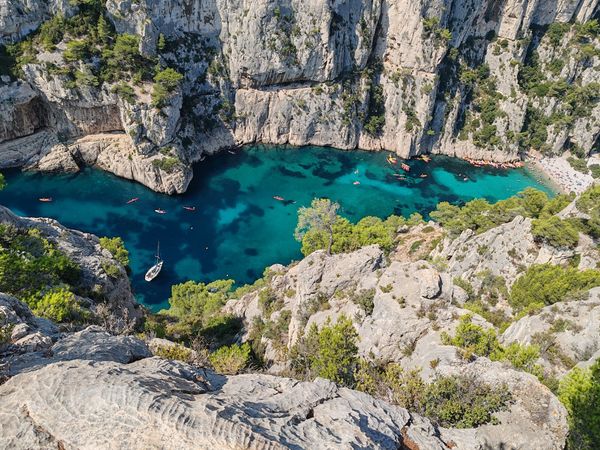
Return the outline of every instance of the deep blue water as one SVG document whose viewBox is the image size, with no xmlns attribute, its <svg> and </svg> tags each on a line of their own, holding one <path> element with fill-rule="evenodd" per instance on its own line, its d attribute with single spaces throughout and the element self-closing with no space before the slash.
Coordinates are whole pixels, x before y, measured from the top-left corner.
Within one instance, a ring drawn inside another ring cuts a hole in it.
<svg viewBox="0 0 600 450">
<path fill-rule="evenodd" d="M 299 207 L 309 205 L 314 197 L 327 197 L 340 203 L 343 215 L 354 222 L 366 215 L 385 217 L 391 214 L 408 215 L 416 211 L 426 216 L 439 201 L 463 202 L 480 196 L 496 202 L 531 186 L 551 192 L 525 169 L 511 170 L 476 168 L 456 159 L 437 157 L 430 162 L 408 161 L 411 168 L 406 180 L 399 181 L 392 175 L 403 170 L 386 162 L 386 154 L 307 147 L 248 147 L 234 155 L 224 152 L 195 166 L 195 176 L 186 194 L 171 197 L 155 193 L 140 185 L 91 168 L 75 175 L 47 175 L 24 173 L 15 170 L 5 171 L 8 186 L 0 195 L 0 202 L 21 215 L 53 217 L 67 226 L 103 236 L 122 236 L 130 253 L 133 285 L 139 300 L 155 310 L 166 307 L 172 284 L 188 280 L 205 281 L 221 278 L 232 278 L 241 284 L 251 282 L 260 277 L 265 267 L 275 263 L 286 264 L 301 257 L 300 246 L 293 237 Z M 162 273 L 153 283 L 146 283 L 142 277 L 152 263 L 157 241 L 161 242 L 161 254 L 165 262 Z M 38 197 L 54 197 L 53 203 L 39 203 Z M 126 200 L 139 196 L 139 202 L 126 206 Z M 184 205 L 197 207 L 194 213 L 183 209 Z M 153 211 L 158 208 L 166 210 L 161 216 Z M 286 201 L 276 201 L 273 196 L 282 196 Z"/>
</svg>

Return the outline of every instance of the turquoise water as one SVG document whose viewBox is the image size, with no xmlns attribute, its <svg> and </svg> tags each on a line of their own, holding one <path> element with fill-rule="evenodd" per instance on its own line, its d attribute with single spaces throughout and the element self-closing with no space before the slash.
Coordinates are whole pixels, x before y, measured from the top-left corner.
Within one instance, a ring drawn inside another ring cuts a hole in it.
<svg viewBox="0 0 600 450">
<path fill-rule="evenodd" d="M 340 203 L 342 214 L 354 222 L 366 215 L 385 217 L 391 214 L 408 215 L 416 211 L 426 215 L 441 201 L 462 202 L 478 197 L 485 197 L 491 201 L 504 199 L 531 185 L 550 192 L 525 170 L 503 170 L 473 167 L 457 159 L 437 157 L 430 162 L 408 161 L 412 169 L 405 180 L 399 181 L 392 175 L 403 170 L 386 162 L 386 154 L 355 151 L 349 152 L 314 147 L 296 148 L 260 146 L 247 148 L 233 155 L 225 151 L 195 166 L 195 177 L 185 195 L 171 197 L 155 193 L 140 185 L 97 170 L 88 169 L 76 175 L 44 175 L 5 171 L 8 187 L 0 193 L 0 202 L 22 215 L 52 217 L 67 226 L 103 236 L 122 236 L 130 253 L 133 286 L 139 299 L 154 310 L 166 307 L 171 285 L 187 280 L 206 281 L 221 278 L 233 278 L 239 283 L 251 282 L 260 277 L 265 267 L 275 263 L 286 264 L 301 257 L 300 247 L 293 237 L 299 207 L 306 205 L 315 197 L 327 197 Z M 151 283 L 146 283 L 142 277 L 152 263 L 157 241 L 161 242 L 161 251 L 165 264 L 161 275 Z M 40 203 L 38 197 L 54 197 L 53 203 Z M 126 200 L 139 196 L 139 202 L 127 205 Z M 153 211 L 159 207 L 167 213 L 161 216 Z M 186 211 L 182 206 L 196 206 L 196 211 Z M 286 201 L 276 201 L 272 196 L 282 196 Z"/>
</svg>

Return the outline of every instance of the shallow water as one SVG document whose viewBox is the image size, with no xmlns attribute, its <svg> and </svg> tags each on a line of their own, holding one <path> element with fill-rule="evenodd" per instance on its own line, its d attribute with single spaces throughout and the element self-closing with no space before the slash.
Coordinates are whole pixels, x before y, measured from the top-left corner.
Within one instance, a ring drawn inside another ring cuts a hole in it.
<svg viewBox="0 0 600 450">
<path fill-rule="evenodd" d="M 299 207 L 308 205 L 314 197 L 327 197 L 340 203 L 342 214 L 354 222 L 366 215 L 385 217 L 391 214 L 408 215 L 416 211 L 426 216 L 441 200 L 458 203 L 482 196 L 493 202 L 506 198 L 529 186 L 551 192 L 525 169 L 505 170 L 473 167 L 457 159 L 436 157 L 429 163 L 409 161 L 411 169 L 405 180 L 399 181 L 392 174 L 403 173 L 399 166 L 391 166 L 386 160 L 387 154 L 337 150 L 314 147 L 295 148 L 254 146 L 246 148 L 234 155 L 224 152 L 196 165 L 194 179 L 185 195 L 171 197 L 155 193 L 140 185 L 97 170 L 88 169 L 76 175 L 44 175 L 5 171 L 8 187 L 0 193 L 0 202 L 21 215 L 53 217 L 67 226 L 103 236 L 122 236 L 130 253 L 133 285 L 139 300 L 154 310 L 166 307 L 172 284 L 188 280 L 205 281 L 221 278 L 234 278 L 239 284 L 251 282 L 260 277 L 265 267 L 275 263 L 286 264 L 301 257 L 300 246 L 293 237 Z M 165 261 L 163 271 L 155 281 L 147 284 L 142 277 L 152 263 L 157 241 L 161 243 L 161 255 Z M 40 203 L 38 197 L 54 197 L 53 203 Z M 139 197 L 138 202 L 126 206 L 127 199 Z M 186 211 L 182 206 L 196 206 L 196 211 Z M 153 211 L 159 207 L 168 213 L 160 215 Z M 272 196 L 282 196 L 286 201 L 276 201 Z"/>
</svg>

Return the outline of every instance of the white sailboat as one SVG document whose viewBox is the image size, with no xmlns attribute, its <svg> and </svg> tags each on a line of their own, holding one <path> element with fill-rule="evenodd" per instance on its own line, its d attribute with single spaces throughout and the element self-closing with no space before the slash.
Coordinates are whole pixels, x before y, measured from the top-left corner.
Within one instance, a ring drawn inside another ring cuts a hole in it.
<svg viewBox="0 0 600 450">
<path fill-rule="evenodd" d="M 160 244 L 158 241 L 156 259 L 156 263 L 146 272 L 145 277 L 145 281 L 149 282 L 156 278 L 160 272 L 162 268 L 163 264 L 163 260 L 160 257 Z"/>
</svg>

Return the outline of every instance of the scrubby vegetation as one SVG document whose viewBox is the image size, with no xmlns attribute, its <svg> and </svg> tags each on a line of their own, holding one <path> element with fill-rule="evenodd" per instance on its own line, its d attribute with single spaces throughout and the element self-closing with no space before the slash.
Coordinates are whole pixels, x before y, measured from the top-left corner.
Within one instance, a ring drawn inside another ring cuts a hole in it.
<svg viewBox="0 0 600 450">
<path fill-rule="evenodd" d="M 569 421 L 570 429 L 568 439 L 568 448 L 573 450 L 577 449 L 590 450 L 595 449 L 600 441 L 600 359 L 590 367 L 585 369 L 575 368 L 561 380 L 559 390 L 559 397 L 569 413 Z"/>
<path fill-rule="evenodd" d="M 178 344 L 173 344 L 171 345 L 166 345 L 156 346 L 153 351 L 153 354 L 162 358 L 167 359 L 177 360 L 185 362 L 190 362 L 192 355 L 192 351 L 188 348 L 182 345 Z"/>
<path fill-rule="evenodd" d="M 540 357 L 540 350 L 538 346 L 522 345 L 515 343 L 505 347 L 500 344 L 496 331 L 493 329 L 485 329 L 481 326 L 474 324 L 471 315 L 465 315 L 460 318 L 459 324 L 453 337 L 446 333 L 442 333 L 442 343 L 455 346 L 462 349 L 462 356 L 466 359 L 470 359 L 473 355 L 489 357 L 493 361 L 508 361 L 516 368 L 533 374 L 539 377 L 541 381 L 545 381 L 542 367 L 535 362 Z"/>
<path fill-rule="evenodd" d="M 243 370 L 250 364 L 251 356 L 251 349 L 250 344 L 246 343 L 241 345 L 234 344 L 230 346 L 225 346 L 221 347 L 209 356 L 210 361 L 216 371 L 223 374 L 234 375 L 239 373 Z"/>
<path fill-rule="evenodd" d="M 113 256 L 123 267 L 127 268 L 129 265 L 129 253 L 124 244 L 122 238 L 118 237 L 111 238 L 107 237 L 100 238 L 100 243 L 101 247 L 109 251 Z"/>
<path fill-rule="evenodd" d="M 518 215 L 525 217 L 544 219 L 539 222 L 537 227 L 541 237 L 559 241 L 564 239 L 554 234 L 546 222 L 550 216 L 558 212 L 568 205 L 572 198 L 564 195 L 558 195 L 551 199 L 543 192 L 529 187 L 517 195 L 493 204 L 484 199 L 478 199 L 467 202 L 464 206 L 458 206 L 442 201 L 430 215 L 433 219 L 440 223 L 451 236 L 456 236 L 466 229 L 471 229 L 479 233 L 484 232 L 499 225 L 512 221 Z M 566 236 L 566 240 L 570 245 L 573 241 Z"/>
<path fill-rule="evenodd" d="M 163 157 L 156 159 L 152 160 L 152 165 L 156 168 L 161 170 L 167 173 L 173 173 L 176 168 L 181 165 L 181 161 L 176 157 Z"/>
<path fill-rule="evenodd" d="M 579 241 L 579 231 L 571 221 L 563 220 L 556 216 L 551 216 L 534 220 L 532 223 L 532 233 L 536 240 L 543 242 L 558 248 L 572 248 L 576 247 Z"/>
<path fill-rule="evenodd" d="M 301 208 L 299 212 L 299 221 L 295 236 L 302 244 L 302 252 L 305 256 L 317 250 L 323 249 L 334 254 L 354 251 L 364 246 L 375 244 L 379 245 L 384 251 L 390 252 L 394 247 L 399 228 L 405 225 L 412 226 L 422 222 L 422 217 L 418 214 L 411 215 L 409 219 L 393 215 L 384 220 L 376 217 L 365 217 L 355 224 L 336 214 L 340 206 L 326 199 L 314 200 L 310 208 Z"/>
<path fill-rule="evenodd" d="M 314 323 L 307 333 L 294 347 L 291 352 L 292 368 L 297 376 L 303 379 L 312 379 L 318 376 L 327 378 L 339 384 L 361 390 L 426 416 L 442 426 L 464 428 L 474 427 L 487 423 L 494 422 L 493 414 L 506 408 L 512 398 L 506 387 L 494 388 L 471 378 L 462 376 L 438 376 L 430 383 L 426 383 L 421 377 L 418 370 L 405 371 L 400 365 L 393 363 L 382 366 L 358 357 L 357 350 L 358 336 L 350 320 L 342 315 L 335 324 L 328 321 L 319 329 Z"/>
<path fill-rule="evenodd" d="M 40 313 L 54 318 L 59 321 L 78 315 L 74 303 L 72 295 L 66 293 L 72 291 L 79 280 L 80 268 L 55 247 L 56 246 L 41 236 L 40 231 L 34 228 L 26 230 L 19 229 L 0 223 L 0 292 L 12 295 L 25 302 L 34 310 L 38 309 Z"/>
<path fill-rule="evenodd" d="M 576 299 L 593 287 L 600 286 L 600 271 L 591 269 L 582 271 L 572 267 L 565 267 L 549 264 L 531 265 L 524 274 L 516 280 L 512 287 L 510 294 L 510 303 L 517 312 L 524 311 L 529 312 L 534 311 L 544 306 L 571 299 Z"/>
<path fill-rule="evenodd" d="M 470 428 L 495 422 L 494 413 L 506 409 L 511 400 L 511 395 L 505 386 L 494 388 L 468 376 L 438 376 L 428 384 L 422 379 L 418 370 L 407 370 L 395 363 L 379 366 L 365 360 L 361 360 L 359 369 L 356 374 L 356 389 L 384 398 L 393 403 L 425 416 L 444 427 Z"/>
</svg>

